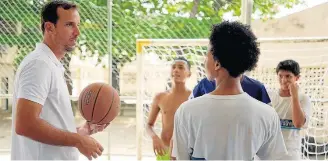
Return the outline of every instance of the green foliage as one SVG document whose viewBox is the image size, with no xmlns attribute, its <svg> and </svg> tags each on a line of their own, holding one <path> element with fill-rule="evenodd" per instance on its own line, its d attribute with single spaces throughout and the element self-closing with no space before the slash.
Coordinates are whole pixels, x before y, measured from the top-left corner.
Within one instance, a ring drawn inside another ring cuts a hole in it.
<svg viewBox="0 0 328 161">
<path fill-rule="evenodd" d="M 158 14 L 162 15 L 164 14 L 169 15 L 175 17 L 178 15 L 182 16 L 190 13 L 195 5 L 195 0 L 177 0 L 173 1 L 163 0 L 115 0 L 114 3 L 120 7 L 124 11 L 140 15 L 151 15 Z M 221 17 L 224 13 L 228 12 L 232 12 L 236 16 L 240 16 L 241 12 L 240 10 L 241 6 L 241 0 L 198 0 L 199 1 L 196 12 L 197 17 L 210 18 L 217 17 Z M 303 3 L 305 1 L 303 0 L 254 0 L 253 12 L 260 12 L 261 15 L 265 17 L 271 17 L 275 15 L 278 10 L 273 6 L 283 6 L 289 8 L 297 4 Z M 101 1 L 107 1 L 103 0 Z"/>
<path fill-rule="evenodd" d="M 190 14 L 194 5 L 194 1 L 178 0 L 173 1 L 163 0 L 115 0 L 113 6 L 113 34 L 112 32 L 113 40 L 113 52 L 114 62 L 119 62 L 123 64 L 134 59 L 136 46 L 136 38 L 144 39 L 151 38 L 155 39 L 186 38 L 207 38 L 209 34 L 212 24 L 221 22 L 223 14 L 227 12 L 232 12 L 234 16 L 240 16 L 241 0 L 200 0 L 194 18 L 189 17 Z M 301 0 L 270 1 L 264 0 L 255 0 L 253 12 L 259 12 L 264 19 L 272 18 L 277 12 L 274 6 L 276 5 L 289 6 L 301 3 Z M 107 6 L 107 0 L 93 0 L 94 3 L 101 6 Z"/>
<path fill-rule="evenodd" d="M 113 25 L 112 35 L 113 39 L 113 62 L 123 64 L 134 59 L 137 38 L 161 38 L 165 39 L 174 38 L 207 38 L 212 24 L 221 22 L 223 13 L 231 12 L 236 16 L 240 16 L 241 0 L 199 0 L 199 4 L 195 6 L 195 0 L 177 0 L 173 2 L 166 0 L 113 0 L 114 4 L 112 9 Z M 41 41 L 42 36 L 40 29 L 40 13 L 41 7 L 44 2 L 39 0 L 1 0 L 0 21 L 5 22 L 13 27 L 6 27 L 6 31 L 0 31 L 0 44 L 7 44 L 11 46 L 15 45 L 19 47 L 19 55 L 16 57 L 19 58 L 32 50 L 37 42 Z M 78 4 L 81 17 L 81 35 L 79 39 L 79 48 L 86 47 L 87 51 L 90 51 L 91 55 L 83 55 L 82 58 L 96 54 L 99 56 L 99 62 L 105 55 L 109 54 L 108 41 L 109 41 L 108 14 L 107 0 L 73 0 Z M 302 3 L 302 0 L 269 1 L 267 0 L 254 0 L 254 11 L 260 12 L 262 18 L 266 19 L 270 18 L 277 13 L 275 6 L 280 5 L 287 7 L 291 7 L 296 4 Z M 16 25 L 21 23 L 22 27 L 22 31 L 18 33 Z M 196 8 L 195 12 L 192 14 L 193 8 Z M 19 59 L 14 61 L 19 64 Z M 194 14 L 194 17 L 189 16 Z"/>
</svg>

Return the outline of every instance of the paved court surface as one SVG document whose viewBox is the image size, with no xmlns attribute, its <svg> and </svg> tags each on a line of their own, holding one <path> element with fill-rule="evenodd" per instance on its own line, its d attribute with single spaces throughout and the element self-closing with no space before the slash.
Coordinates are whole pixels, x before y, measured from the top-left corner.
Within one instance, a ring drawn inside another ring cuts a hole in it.
<svg viewBox="0 0 328 161">
<path fill-rule="evenodd" d="M 122 116 L 116 118 L 109 126 L 105 131 L 98 133 L 92 136 L 103 145 L 104 149 L 104 157 L 101 157 L 100 160 L 107 160 L 108 148 L 110 149 L 111 160 L 115 160 L 119 158 L 130 160 L 136 160 L 136 121 L 134 116 Z M 5 160 L 9 159 L 9 153 L 11 142 L 11 114 L 1 111 L 0 114 L 0 160 Z M 143 153 L 145 160 L 149 159 L 154 160 L 154 156 L 152 153 L 152 146 L 151 142 L 144 141 L 143 148 Z M 81 117 L 77 115 L 76 120 L 77 125 L 81 124 L 85 121 Z M 85 158 L 86 157 L 81 157 L 81 159 Z M 111 146 L 109 147 L 109 141 Z"/>
<path fill-rule="evenodd" d="M 110 160 L 117 161 L 133 161 L 137 160 L 136 157 L 136 121 L 132 113 L 132 116 L 117 117 L 110 125 L 105 131 L 93 135 L 93 137 L 101 143 L 105 149 L 102 157 L 95 159 L 98 160 L 109 160 L 108 155 L 108 149 L 110 152 Z M 8 113 L 0 112 L 0 160 L 10 160 L 10 154 L 11 134 L 11 115 Z M 148 140 L 144 138 L 144 142 L 142 146 L 143 152 L 143 160 L 148 161 L 152 161 L 156 160 L 153 154 L 152 149 L 152 143 Z M 83 118 L 77 115 L 76 120 L 77 125 L 83 124 Z M 81 155 L 80 160 L 87 160 L 87 158 Z M 320 156 L 318 159 L 322 160 L 325 156 Z M 108 146 L 110 143 L 110 147 Z M 315 158 L 311 158 L 315 160 Z"/>
</svg>

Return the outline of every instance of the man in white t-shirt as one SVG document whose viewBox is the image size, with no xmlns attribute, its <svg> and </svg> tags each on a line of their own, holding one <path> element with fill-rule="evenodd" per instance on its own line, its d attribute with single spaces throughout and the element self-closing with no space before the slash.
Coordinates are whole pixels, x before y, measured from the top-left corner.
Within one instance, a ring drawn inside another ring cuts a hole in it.
<svg viewBox="0 0 328 161">
<path fill-rule="evenodd" d="M 42 22 L 43 42 L 37 44 L 35 50 L 28 54 L 20 64 L 16 73 L 14 85 L 12 117 L 12 133 L 11 160 L 79 160 L 79 151 L 89 159 L 95 158 L 102 154 L 103 148 L 96 140 L 89 136 L 99 130 L 102 130 L 107 125 L 101 126 L 92 126 L 87 123 L 80 127 L 76 127 L 69 96 L 68 90 L 64 76 L 64 68 L 60 61 L 66 53 L 72 51 L 75 47 L 77 38 L 80 33 L 79 28 L 80 18 L 76 4 L 58 0 L 46 4 L 42 11 Z"/>
<path fill-rule="evenodd" d="M 280 90 L 274 91 L 268 90 L 272 105 L 277 112 L 280 118 L 282 131 L 285 143 L 287 148 L 288 154 L 281 159 L 288 160 L 301 160 L 301 142 L 300 129 L 305 127 L 309 119 L 311 112 L 311 102 L 309 97 L 299 91 L 299 86 L 298 88 L 297 82 L 300 76 L 300 66 L 296 61 L 292 60 L 284 60 L 279 63 L 276 68 L 276 73 L 277 73 L 280 85 Z"/>
<path fill-rule="evenodd" d="M 238 22 L 224 22 L 214 25 L 211 33 L 208 51 L 205 62 L 206 73 L 209 80 L 215 80 L 217 85 L 216 89 L 212 92 L 185 102 L 178 109 L 175 115 L 174 125 L 173 144 L 172 156 L 179 160 L 251 160 L 256 154 L 260 159 L 269 160 L 278 159 L 287 153 L 283 140 L 280 125 L 279 117 L 273 108 L 253 98 L 243 91 L 240 83 L 240 79 L 243 73 L 253 69 L 257 63 L 260 52 L 256 41 L 256 37 L 252 32 L 250 28 Z"/>
</svg>

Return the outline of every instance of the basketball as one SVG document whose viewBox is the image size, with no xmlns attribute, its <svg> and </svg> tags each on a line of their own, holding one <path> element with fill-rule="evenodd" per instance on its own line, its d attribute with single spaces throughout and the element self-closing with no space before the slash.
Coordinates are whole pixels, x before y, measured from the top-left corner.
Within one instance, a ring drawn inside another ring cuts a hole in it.
<svg viewBox="0 0 328 161">
<path fill-rule="evenodd" d="M 118 115 L 120 107 L 120 100 L 118 92 L 111 86 L 105 83 L 92 83 L 83 89 L 79 97 L 78 104 L 79 110 L 83 118 L 90 123 L 100 125 L 109 123 Z"/>
</svg>

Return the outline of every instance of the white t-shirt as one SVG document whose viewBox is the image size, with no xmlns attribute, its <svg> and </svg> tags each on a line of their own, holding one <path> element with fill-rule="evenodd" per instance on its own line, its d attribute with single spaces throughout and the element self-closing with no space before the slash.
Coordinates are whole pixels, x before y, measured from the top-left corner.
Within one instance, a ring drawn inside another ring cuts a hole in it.
<svg viewBox="0 0 328 161">
<path fill-rule="evenodd" d="M 172 155 L 179 160 L 199 159 L 214 160 L 251 160 L 257 154 L 260 159 L 268 160 L 277 159 L 287 153 L 284 143 L 280 127 L 279 117 L 272 107 L 254 99 L 246 93 L 237 95 L 223 96 L 207 94 L 197 98 L 184 102 L 178 109 L 175 115 L 173 139 L 173 148 Z"/>
<path fill-rule="evenodd" d="M 287 150 L 288 150 L 288 155 L 284 158 L 281 159 L 292 160 L 300 160 L 301 158 L 301 142 L 300 129 L 299 129 L 295 127 L 294 126 L 292 122 L 292 102 L 291 97 L 282 97 L 279 95 L 279 91 L 276 91 L 268 90 L 268 93 L 272 103 L 272 105 L 278 114 L 281 122 L 281 126 L 283 135 Z M 299 97 L 301 108 L 302 109 L 304 113 L 306 118 L 306 122 L 302 128 L 306 128 L 311 112 L 311 102 L 309 97 L 304 94 L 299 93 Z"/>
<path fill-rule="evenodd" d="M 40 117 L 52 125 L 60 129 L 72 132 L 76 132 L 76 127 L 69 97 L 69 94 L 66 82 L 64 78 L 64 67 L 55 56 L 51 50 L 44 43 L 39 43 L 34 51 L 27 55 L 21 63 L 17 71 L 14 84 L 13 104 L 12 113 L 13 120 L 12 133 L 11 158 L 13 160 L 78 160 L 79 154 L 77 149 L 73 147 L 57 146 L 46 144 L 44 144 L 16 134 L 15 129 L 16 101 L 20 98 L 24 98 L 43 105 Z"/>
</svg>

